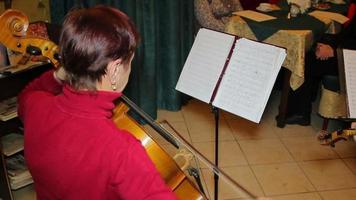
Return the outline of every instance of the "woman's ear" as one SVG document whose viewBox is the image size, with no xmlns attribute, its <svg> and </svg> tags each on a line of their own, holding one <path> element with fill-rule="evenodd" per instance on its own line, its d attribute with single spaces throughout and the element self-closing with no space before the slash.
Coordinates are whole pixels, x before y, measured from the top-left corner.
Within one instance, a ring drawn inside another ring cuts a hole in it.
<svg viewBox="0 0 356 200">
<path fill-rule="evenodd" d="M 112 61 L 108 63 L 106 77 L 108 77 L 108 81 L 110 82 L 112 90 L 116 91 L 118 83 L 121 69 L 122 68 L 121 64 L 122 60 L 121 59 L 117 59 L 117 60 Z"/>
<path fill-rule="evenodd" d="M 109 79 L 116 78 L 117 78 L 119 71 L 120 66 L 122 62 L 122 59 L 118 59 L 110 62 L 109 63 L 107 67 L 107 75 L 111 78 Z"/>
</svg>

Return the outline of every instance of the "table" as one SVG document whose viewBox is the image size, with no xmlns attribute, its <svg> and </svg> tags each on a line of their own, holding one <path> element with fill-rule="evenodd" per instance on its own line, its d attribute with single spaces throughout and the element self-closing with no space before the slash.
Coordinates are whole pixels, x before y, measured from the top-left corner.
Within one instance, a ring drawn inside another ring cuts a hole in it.
<svg viewBox="0 0 356 200">
<path fill-rule="evenodd" d="M 289 88 L 295 90 L 303 84 L 304 80 L 304 60 L 306 52 L 313 46 L 316 40 L 312 30 L 307 28 L 299 30 L 295 28 L 278 30 L 270 36 L 264 39 L 258 39 L 255 34 L 257 29 L 261 29 L 263 31 L 271 27 L 264 26 L 263 23 L 258 22 L 254 22 L 258 26 L 253 26 L 254 30 L 252 30 L 246 18 L 238 16 L 232 16 L 226 25 L 225 32 L 249 39 L 255 40 L 285 48 L 287 52 L 287 56 L 282 66 L 287 69 L 287 73 L 285 73 L 281 100 L 279 109 L 279 118 L 277 121 L 277 127 L 284 127 L 285 123 L 284 122 L 286 114 Z M 328 18 L 318 17 L 316 19 L 325 24 L 325 31 L 328 33 L 336 33 L 340 29 L 341 25 Z M 279 14 L 276 20 L 278 20 L 289 23 L 287 21 L 278 19 L 278 17 L 284 16 Z M 345 10 L 347 10 L 347 5 L 345 5 Z M 288 26 L 293 26 L 293 24 L 289 24 Z"/>
</svg>

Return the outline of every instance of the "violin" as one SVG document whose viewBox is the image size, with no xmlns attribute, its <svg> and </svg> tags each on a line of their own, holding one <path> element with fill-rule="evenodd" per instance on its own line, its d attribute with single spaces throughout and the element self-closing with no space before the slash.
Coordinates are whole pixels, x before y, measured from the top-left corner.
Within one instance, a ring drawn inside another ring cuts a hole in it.
<svg viewBox="0 0 356 200">
<path fill-rule="evenodd" d="M 35 37 L 31 36 L 27 36 L 26 32 L 29 25 L 29 21 L 27 16 L 20 11 L 12 9 L 7 9 L 0 17 L 0 26 L 2 29 L 0 36 L 0 42 L 4 45 L 9 49 L 13 51 L 23 53 L 21 54 L 41 55 L 49 59 L 52 64 L 56 67 L 60 66 L 59 65 L 59 49 L 57 45 L 53 42 L 44 38 Z"/>
<path fill-rule="evenodd" d="M 356 129 L 341 129 L 330 133 L 324 132 L 319 133 L 318 138 L 319 142 L 320 140 L 321 145 L 329 145 L 333 147 L 335 147 L 335 143 L 342 140 L 346 141 L 353 137 L 354 136 L 356 136 Z"/>
</svg>

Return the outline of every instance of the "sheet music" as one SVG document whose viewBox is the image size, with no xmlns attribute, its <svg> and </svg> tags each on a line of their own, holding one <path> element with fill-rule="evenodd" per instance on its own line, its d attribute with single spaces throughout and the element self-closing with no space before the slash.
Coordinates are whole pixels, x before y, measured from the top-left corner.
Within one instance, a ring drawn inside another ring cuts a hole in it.
<svg viewBox="0 0 356 200">
<path fill-rule="evenodd" d="M 221 74 L 233 44 L 235 36 L 206 29 L 200 29 L 181 73 L 177 84 L 176 89 L 193 97 L 208 103 L 212 97 L 214 89 L 216 88 L 220 76 L 221 82 L 217 89 L 217 93 L 212 103 L 214 106 L 252 121 L 258 123 L 260 120 L 277 76 L 281 66 L 286 56 L 285 49 L 262 43 L 242 38 L 237 40 L 230 59 L 224 74 Z"/>
<path fill-rule="evenodd" d="M 224 66 L 229 53 L 234 41 L 234 36 L 206 29 L 200 29 L 197 35 L 179 78 L 178 82 L 175 89 L 202 101 L 209 103 L 213 92 Z"/>
<path fill-rule="evenodd" d="M 262 115 L 280 68 L 285 58 L 286 54 L 284 49 L 242 38 L 238 40 L 236 44 L 228 66 L 226 70 L 214 101 L 213 105 L 217 107 L 247 119 L 257 123 L 260 121 Z"/>
<path fill-rule="evenodd" d="M 333 12 L 323 11 L 316 10 L 311 12 L 308 14 L 316 18 L 322 18 L 320 19 L 326 18 L 337 22 L 341 24 L 343 24 L 350 20 L 349 19 L 349 18 L 341 14 Z"/>
<path fill-rule="evenodd" d="M 241 10 L 243 11 L 238 11 L 233 13 L 234 15 L 238 15 L 244 17 L 245 17 L 258 22 L 261 22 L 269 20 L 275 19 L 277 18 L 266 14 L 265 14 L 250 10 Z"/>
<path fill-rule="evenodd" d="M 349 113 L 349 117 L 352 118 L 356 118 L 356 50 L 353 50 L 343 49 L 344 62 L 345 72 L 345 78 L 346 86 L 347 100 Z"/>
</svg>

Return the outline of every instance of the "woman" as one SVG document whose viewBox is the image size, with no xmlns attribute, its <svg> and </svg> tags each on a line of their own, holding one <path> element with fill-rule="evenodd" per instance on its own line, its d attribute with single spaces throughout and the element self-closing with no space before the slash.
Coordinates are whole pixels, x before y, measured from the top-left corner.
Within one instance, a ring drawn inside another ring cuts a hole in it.
<svg viewBox="0 0 356 200">
<path fill-rule="evenodd" d="M 131 68 L 131 63 L 139 37 L 133 24 L 125 14 L 116 9 L 103 6 L 98 6 L 93 8 L 76 10 L 69 13 L 65 19 L 60 39 L 61 61 L 64 66 L 54 71 L 48 71 L 28 85 L 19 96 L 19 115 L 24 124 L 25 132 L 25 158 L 33 178 L 38 199 L 132 199 L 176 199 L 171 190 L 167 188 L 139 141 L 130 134 L 122 130 L 118 130 L 111 120 L 114 99 L 119 98 L 128 81 Z"/>
</svg>

